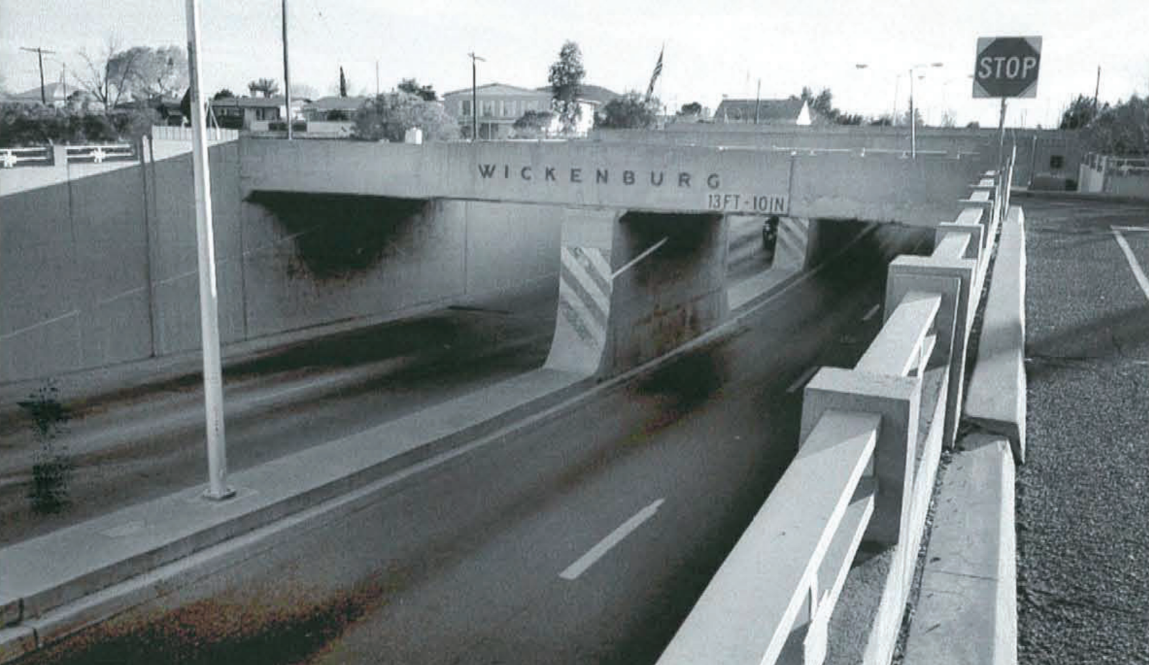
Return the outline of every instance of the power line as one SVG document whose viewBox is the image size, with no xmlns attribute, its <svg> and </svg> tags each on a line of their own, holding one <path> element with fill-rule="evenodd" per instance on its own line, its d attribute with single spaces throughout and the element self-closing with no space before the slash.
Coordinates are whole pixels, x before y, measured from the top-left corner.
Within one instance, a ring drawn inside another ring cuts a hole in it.
<svg viewBox="0 0 1149 665">
<path fill-rule="evenodd" d="M 25 51 L 34 52 L 38 54 L 39 65 L 40 83 L 42 103 L 47 105 L 45 89 L 43 61 L 43 55 L 46 53 L 55 55 L 56 51 L 46 50 L 40 47 L 20 47 L 20 49 Z"/>
</svg>

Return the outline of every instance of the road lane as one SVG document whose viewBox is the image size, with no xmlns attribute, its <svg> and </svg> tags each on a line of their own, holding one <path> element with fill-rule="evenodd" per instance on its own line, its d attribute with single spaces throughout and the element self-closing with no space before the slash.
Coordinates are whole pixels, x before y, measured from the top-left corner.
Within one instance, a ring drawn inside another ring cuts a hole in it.
<svg viewBox="0 0 1149 665">
<path fill-rule="evenodd" d="M 632 386 L 606 393 L 523 437 L 499 442 L 433 469 L 419 483 L 369 509 L 346 529 L 356 540 L 384 530 L 388 536 L 368 536 L 379 548 L 368 548 L 387 581 L 369 608 L 310 660 L 316 663 L 590 662 L 642 663 L 655 660 L 796 450 L 801 395 L 784 390 L 813 364 L 852 364 L 879 328 L 880 321 L 858 322 L 881 294 L 884 265 L 861 248 L 838 262 L 838 268 L 798 285 L 766 306 L 734 334 L 687 355 Z M 560 575 L 615 529 L 661 499 L 658 510 L 609 549 L 573 581 Z"/>
</svg>

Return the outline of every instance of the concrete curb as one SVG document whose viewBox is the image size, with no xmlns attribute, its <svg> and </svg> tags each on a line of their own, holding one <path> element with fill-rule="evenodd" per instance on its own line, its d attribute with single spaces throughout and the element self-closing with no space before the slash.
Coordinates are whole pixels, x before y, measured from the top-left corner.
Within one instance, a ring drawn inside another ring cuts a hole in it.
<svg viewBox="0 0 1149 665">
<path fill-rule="evenodd" d="M 1011 188 L 1011 196 L 1025 198 L 1074 201 L 1089 201 L 1149 205 L 1149 198 L 1101 193 L 1073 191 L 1039 190 L 1030 190 L 1023 188 Z"/>
<path fill-rule="evenodd" d="M 947 470 L 938 492 L 936 514 L 930 538 L 920 594 L 906 645 L 905 665 L 1014 665 L 1017 661 L 1016 540 L 1015 527 L 1015 467 L 1009 441 L 999 436 L 977 433 L 966 435 Z"/>
<path fill-rule="evenodd" d="M 274 534 L 276 542 L 287 542 L 296 528 L 315 519 L 335 519 L 367 503 L 400 479 L 408 478 L 450 459 L 508 436 L 523 434 L 538 428 L 595 397 L 618 390 L 639 377 L 667 365 L 680 356 L 734 334 L 755 311 L 794 286 L 819 273 L 834 258 L 877 229 L 872 225 L 819 265 L 778 287 L 735 313 L 721 325 L 665 355 L 593 386 L 590 379 L 574 380 L 561 387 L 544 392 L 518 406 L 363 468 L 348 470 L 345 475 L 305 492 L 227 519 L 202 531 L 196 531 L 125 560 L 43 591 L 27 602 L 23 595 L 0 592 L 0 611 L 8 627 L 0 629 L 0 663 L 8 662 L 202 578 L 188 570 L 217 569 L 247 557 L 250 549 L 267 549 L 263 539 Z M 164 497 L 188 503 L 194 491 Z M 324 446 L 342 443 L 371 434 L 365 433 Z M 0 549 L 1 559 L 13 548 Z"/>
<path fill-rule="evenodd" d="M 1024 463 L 1026 450 L 1026 378 L 1024 362 L 1025 334 L 1025 247 L 1024 214 L 1021 208 L 1012 206 L 1002 226 L 1000 241 L 984 309 L 984 317 L 980 333 L 977 361 L 969 378 L 963 413 L 965 419 L 978 425 L 987 431 L 1009 437 L 1016 464 Z"/>
</svg>

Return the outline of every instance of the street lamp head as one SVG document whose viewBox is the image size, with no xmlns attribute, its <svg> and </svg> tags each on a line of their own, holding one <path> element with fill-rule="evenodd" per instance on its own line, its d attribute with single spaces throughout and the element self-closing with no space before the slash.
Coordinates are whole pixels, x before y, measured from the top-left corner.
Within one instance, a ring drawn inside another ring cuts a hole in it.
<svg viewBox="0 0 1149 665">
<path fill-rule="evenodd" d="M 934 62 L 929 66 L 937 68 L 944 67 L 944 63 L 942 62 Z"/>
<path fill-rule="evenodd" d="M 868 68 L 869 65 L 866 63 L 856 63 L 855 66 L 856 69 L 864 69 Z"/>
</svg>

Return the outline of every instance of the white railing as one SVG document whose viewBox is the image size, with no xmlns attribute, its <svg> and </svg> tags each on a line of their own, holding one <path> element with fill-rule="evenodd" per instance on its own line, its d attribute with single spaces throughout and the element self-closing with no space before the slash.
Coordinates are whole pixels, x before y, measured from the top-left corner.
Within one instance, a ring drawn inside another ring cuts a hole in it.
<svg viewBox="0 0 1149 665">
<path fill-rule="evenodd" d="M 931 256 L 902 256 L 890 264 L 885 301 L 886 319 L 878 335 L 853 369 L 821 368 L 804 390 L 799 452 L 658 661 L 663 665 L 706 663 L 768 664 L 780 662 L 821 663 L 827 654 L 830 621 L 861 541 L 866 540 L 893 553 L 872 635 L 880 635 L 875 662 L 889 662 L 910 587 L 941 448 L 953 444 L 961 401 L 961 390 L 969 333 L 998 224 L 1006 213 L 1015 149 L 1004 168 L 986 173 L 954 222 L 940 224 Z"/>
<path fill-rule="evenodd" d="M 36 147 L 6 148 L 0 149 L 0 168 L 14 168 L 18 166 L 45 166 L 53 164 L 53 154 L 51 146 L 34 146 Z"/>
<path fill-rule="evenodd" d="M 66 146 L 66 157 L 68 162 L 89 162 L 98 164 L 107 161 L 122 161 L 135 159 L 135 152 L 132 145 L 126 144 L 107 144 L 105 145 L 96 145 Z"/>
</svg>

